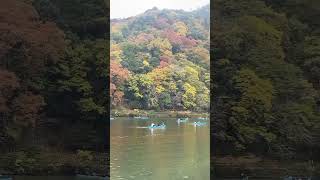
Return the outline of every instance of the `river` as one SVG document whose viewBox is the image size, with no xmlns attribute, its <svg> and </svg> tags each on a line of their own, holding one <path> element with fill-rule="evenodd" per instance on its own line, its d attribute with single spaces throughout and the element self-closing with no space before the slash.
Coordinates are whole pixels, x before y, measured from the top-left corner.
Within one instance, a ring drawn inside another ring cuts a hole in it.
<svg viewBox="0 0 320 180">
<path fill-rule="evenodd" d="M 128 179 L 151 180 L 210 180 L 210 156 L 209 125 L 196 127 L 191 124 L 195 119 L 191 119 L 187 123 L 177 123 L 175 118 L 166 118 L 150 119 L 146 120 L 129 118 L 116 118 L 110 122 L 111 124 L 111 148 L 110 171 L 112 180 L 124 180 Z M 156 123 L 164 122 L 167 127 L 163 130 L 152 130 L 145 128 L 153 122 Z M 209 123 L 208 119 L 206 122 Z"/>
</svg>

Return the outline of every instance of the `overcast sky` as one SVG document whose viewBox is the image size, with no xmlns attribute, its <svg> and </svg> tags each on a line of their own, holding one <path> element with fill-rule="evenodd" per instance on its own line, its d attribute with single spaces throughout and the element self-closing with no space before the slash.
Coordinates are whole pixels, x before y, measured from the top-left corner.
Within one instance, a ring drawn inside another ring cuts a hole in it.
<svg viewBox="0 0 320 180">
<path fill-rule="evenodd" d="M 205 5 L 209 4 L 210 0 L 111 0 L 110 3 L 110 14 L 112 19 L 117 18 L 126 18 L 128 17 L 137 15 L 142 13 L 151 8 L 156 7 L 160 9 L 182 9 L 188 11 L 193 10 Z"/>
</svg>

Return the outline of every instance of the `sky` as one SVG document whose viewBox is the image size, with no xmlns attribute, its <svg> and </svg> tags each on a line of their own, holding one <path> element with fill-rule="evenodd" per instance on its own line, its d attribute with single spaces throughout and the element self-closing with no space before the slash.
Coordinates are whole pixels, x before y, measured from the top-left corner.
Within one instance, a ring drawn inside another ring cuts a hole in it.
<svg viewBox="0 0 320 180">
<path fill-rule="evenodd" d="M 110 13 L 111 19 L 120 18 L 125 18 L 137 15 L 142 13 L 151 8 L 156 7 L 159 9 L 182 9 L 188 11 L 193 10 L 208 4 L 210 3 L 210 0 L 111 0 L 110 3 Z"/>
</svg>

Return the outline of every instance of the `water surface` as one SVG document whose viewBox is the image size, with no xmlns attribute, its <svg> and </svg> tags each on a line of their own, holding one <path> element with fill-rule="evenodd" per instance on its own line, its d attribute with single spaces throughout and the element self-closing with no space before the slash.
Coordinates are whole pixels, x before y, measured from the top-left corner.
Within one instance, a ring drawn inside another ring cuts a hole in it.
<svg viewBox="0 0 320 180">
<path fill-rule="evenodd" d="M 176 119 L 170 118 L 153 119 L 145 120 L 122 118 L 115 118 L 111 123 L 111 149 L 110 170 L 112 180 L 123 180 L 128 179 L 151 180 L 210 180 L 210 172 L 209 149 L 210 145 L 209 136 L 209 125 L 198 127 L 194 127 L 191 123 L 193 122 L 192 118 L 188 123 L 177 123 Z M 152 130 L 145 128 L 153 122 L 156 123 L 164 122 L 168 127 L 164 130 Z"/>
</svg>

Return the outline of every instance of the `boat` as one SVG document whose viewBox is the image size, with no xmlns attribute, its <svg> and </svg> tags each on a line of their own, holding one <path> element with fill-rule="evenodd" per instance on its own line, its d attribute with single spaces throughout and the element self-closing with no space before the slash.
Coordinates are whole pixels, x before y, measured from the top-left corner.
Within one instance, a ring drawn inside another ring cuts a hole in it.
<svg viewBox="0 0 320 180">
<path fill-rule="evenodd" d="M 187 118 L 178 118 L 177 122 L 186 122 L 190 119 Z"/>
<path fill-rule="evenodd" d="M 196 119 L 201 120 L 208 120 L 208 118 L 207 117 L 203 118 L 205 117 L 200 117 Z"/>
<path fill-rule="evenodd" d="M 146 116 L 145 116 L 136 116 L 132 118 L 137 119 L 146 120 L 150 118 Z"/>
<path fill-rule="evenodd" d="M 110 117 L 110 120 L 114 120 L 116 118 Z"/>
<path fill-rule="evenodd" d="M 160 124 L 162 125 L 151 125 L 147 127 L 150 129 L 165 129 L 166 127 L 166 125 L 164 124 Z"/>
<path fill-rule="evenodd" d="M 204 122 L 197 121 L 199 122 L 193 122 L 193 125 L 196 126 L 202 126 L 206 125 L 206 123 Z"/>
</svg>

